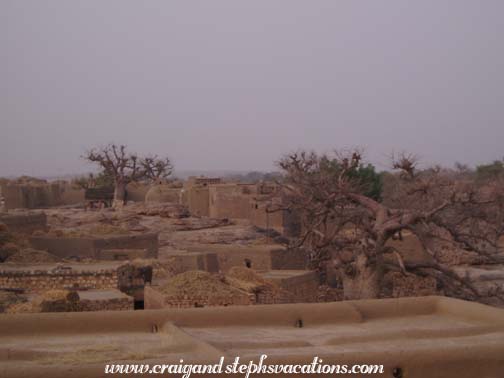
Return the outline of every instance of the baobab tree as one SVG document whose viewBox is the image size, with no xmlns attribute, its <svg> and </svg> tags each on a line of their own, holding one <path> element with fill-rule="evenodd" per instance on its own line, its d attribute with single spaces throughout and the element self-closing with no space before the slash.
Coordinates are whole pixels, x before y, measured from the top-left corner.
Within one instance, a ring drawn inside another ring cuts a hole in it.
<svg viewBox="0 0 504 378">
<path fill-rule="evenodd" d="M 349 153 L 336 153 L 332 156 L 301 152 L 285 156 L 278 164 L 285 174 L 284 180 L 279 182 L 285 194 L 285 199 L 281 209 L 294 211 L 301 216 L 302 233 L 297 243 L 305 247 L 316 268 L 332 262 L 339 273 L 346 299 L 375 298 L 380 296 L 383 276 L 389 270 L 436 277 L 437 281 L 456 295 L 473 298 L 478 296 L 477 290 L 468 282 L 456 274 L 447 266 L 439 262 L 440 249 L 449 246 L 457 253 L 471 253 L 485 263 L 498 260 L 498 239 L 503 234 L 504 196 L 501 183 L 495 182 L 483 186 L 444 172 L 439 167 L 418 171 L 415 157 L 403 154 L 393 160 L 393 168 L 398 171 L 393 204 L 387 205 L 370 196 L 368 184 L 358 173 L 363 166 L 361 154 L 357 150 Z M 390 240 L 400 239 L 406 231 L 416 236 L 424 249 L 430 256 L 429 261 L 413 263 L 405 261 L 402 251 L 391 246 Z"/>
<path fill-rule="evenodd" d="M 128 153 L 124 145 L 109 144 L 108 146 L 93 149 L 87 152 L 84 158 L 89 161 L 98 164 L 103 170 L 104 174 L 113 178 L 114 184 L 114 206 L 125 203 L 126 197 L 126 188 L 129 183 L 147 180 L 153 181 L 167 178 L 172 172 L 173 166 L 168 158 L 161 159 L 156 156 L 142 157 L 138 157 L 136 154 Z"/>
</svg>

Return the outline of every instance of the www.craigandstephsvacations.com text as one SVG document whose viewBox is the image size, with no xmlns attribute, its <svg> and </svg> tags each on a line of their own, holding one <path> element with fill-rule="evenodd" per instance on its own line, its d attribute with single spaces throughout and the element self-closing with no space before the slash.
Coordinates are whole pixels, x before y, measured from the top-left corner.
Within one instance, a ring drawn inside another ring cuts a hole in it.
<svg viewBox="0 0 504 378">
<path fill-rule="evenodd" d="M 168 374 L 177 376 L 179 378 L 188 378 L 193 374 L 203 374 L 207 375 L 214 374 L 241 374 L 246 378 L 255 374 L 362 374 L 384 374 L 384 369 L 383 365 L 358 364 L 354 365 L 338 364 L 324 364 L 322 359 L 315 356 L 310 364 L 268 364 L 264 361 L 269 357 L 263 353 L 257 363 L 253 360 L 248 361 L 244 363 L 240 361 L 240 357 L 235 357 L 233 362 L 229 364 L 225 364 L 225 357 L 221 357 L 218 363 L 214 364 L 186 364 L 183 359 L 177 364 L 159 364 L 155 365 L 143 364 L 106 364 L 104 370 L 105 374 Z"/>
</svg>

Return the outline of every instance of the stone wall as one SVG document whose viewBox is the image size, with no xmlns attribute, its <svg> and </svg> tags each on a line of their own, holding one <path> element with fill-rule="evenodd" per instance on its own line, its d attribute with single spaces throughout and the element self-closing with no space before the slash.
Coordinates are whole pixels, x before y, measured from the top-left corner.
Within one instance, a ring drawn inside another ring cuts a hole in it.
<svg viewBox="0 0 504 378">
<path fill-rule="evenodd" d="M 194 295 L 174 296 L 164 294 L 159 290 L 157 286 L 145 286 L 144 295 L 144 301 L 145 309 L 180 308 L 204 307 L 240 305 L 275 304 L 306 302 L 314 302 L 317 296 L 317 287 L 313 290 L 312 286 L 305 283 L 297 288 L 297 292 L 286 290 L 281 285 L 279 290 L 265 288 L 257 292 L 248 292 L 235 288 L 232 294 L 207 296 L 195 294 Z M 296 285 L 296 283 L 291 283 L 291 285 Z"/>
<path fill-rule="evenodd" d="M 82 270 L 77 271 L 72 269 L 40 270 L 34 268 L 11 270 L 3 269 L 0 266 L 0 288 L 5 289 L 21 289 L 33 292 L 44 291 L 54 289 L 70 289 L 74 288 L 89 289 L 113 289 L 118 287 L 118 277 L 116 269 L 91 270 L 89 271 Z"/>
<path fill-rule="evenodd" d="M 203 307 L 214 306 L 243 305 L 255 304 L 255 295 L 236 290 L 232 295 L 217 296 L 217 295 L 211 297 L 194 295 L 190 296 L 181 296 L 179 297 L 166 295 L 159 291 L 156 287 L 146 286 L 144 292 L 144 303 L 145 309 L 179 308 Z"/>
<path fill-rule="evenodd" d="M 127 295 L 117 290 L 101 290 L 99 291 L 92 290 L 88 291 L 80 291 L 78 292 L 80 300 L 79 303 L 81 311 L 125 311 L 134 309 L 134 301 L 133 297 Z"/>
</svg>

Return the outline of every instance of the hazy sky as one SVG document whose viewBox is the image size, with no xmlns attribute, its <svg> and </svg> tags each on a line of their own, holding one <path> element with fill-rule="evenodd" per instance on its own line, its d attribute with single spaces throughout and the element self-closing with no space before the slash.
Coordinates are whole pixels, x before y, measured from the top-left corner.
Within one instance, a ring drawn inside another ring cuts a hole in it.
<svg viewBox="0 0 504 378">
<path fill-rule="evenodd" d="M 269 170 L 282 154 L 302 147 L 326 152 L 338 147 L 360 146 L 366 148 L 368 157 L 383 168 L 391 151 L 407 150 L 419 154 L 425 162 L 439 162 L 450 166 L 456 161 L 474 164 L 504 157 L 504 0 L 338 1 L 334 0 L 166 1 L 98 1 L 0 0 L 0 175 L 53 175 L 86 171 L 92 168 L 79 158 L 87 148 L 109 142 L 124 143 L 140 154 L 150 152 L 171 157 L 179 170 L 196 169 Z"/>
</svg>

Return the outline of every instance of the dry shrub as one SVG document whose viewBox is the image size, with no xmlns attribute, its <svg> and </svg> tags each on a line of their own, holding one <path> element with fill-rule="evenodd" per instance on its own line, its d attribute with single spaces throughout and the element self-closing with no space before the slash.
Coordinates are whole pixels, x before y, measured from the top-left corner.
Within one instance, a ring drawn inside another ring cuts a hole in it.
<svg viewBox="0 0 504 378">
<path fill-rule="evenodd" d="M 80 299 L 77 292 L 66 290 L 50 290 L 43 292 L 29 302 L 15 304 L 7 308 L 6 312 L 11 314 L 24 313 L 55 312 L 63 312 L 78 311 L 80 310 L 79 301 Z"/>
<path fill-rule="evenodd" d="M 15 304 L 26 301 L 26 298 L 21 294 L 9 291 L 0 290 L 0 313 L 1 313 L 5 312 L 7 308 Z"/>
<path fill-rule="evenodd" d="M 32 302 L 28 301 L 29 302 L 17 303 L 12 305 L 7 308 L 5 312 L 9 314 L 30 313 L 34 313 L 39 312 L 41 311 L 36 311 Z"/>
<path fill-rule="evenodd" d="M 267 290 L 274 290 L 278 288 L 272 283 L 267 281 L 259 275 L 252 269 L 244 267 L 239 266 L 235 266 L 230 269 L 226 277 L 226 281 L 232 286 L 245 291 L 250 292 L 255 292 Z"/>
</svg>

